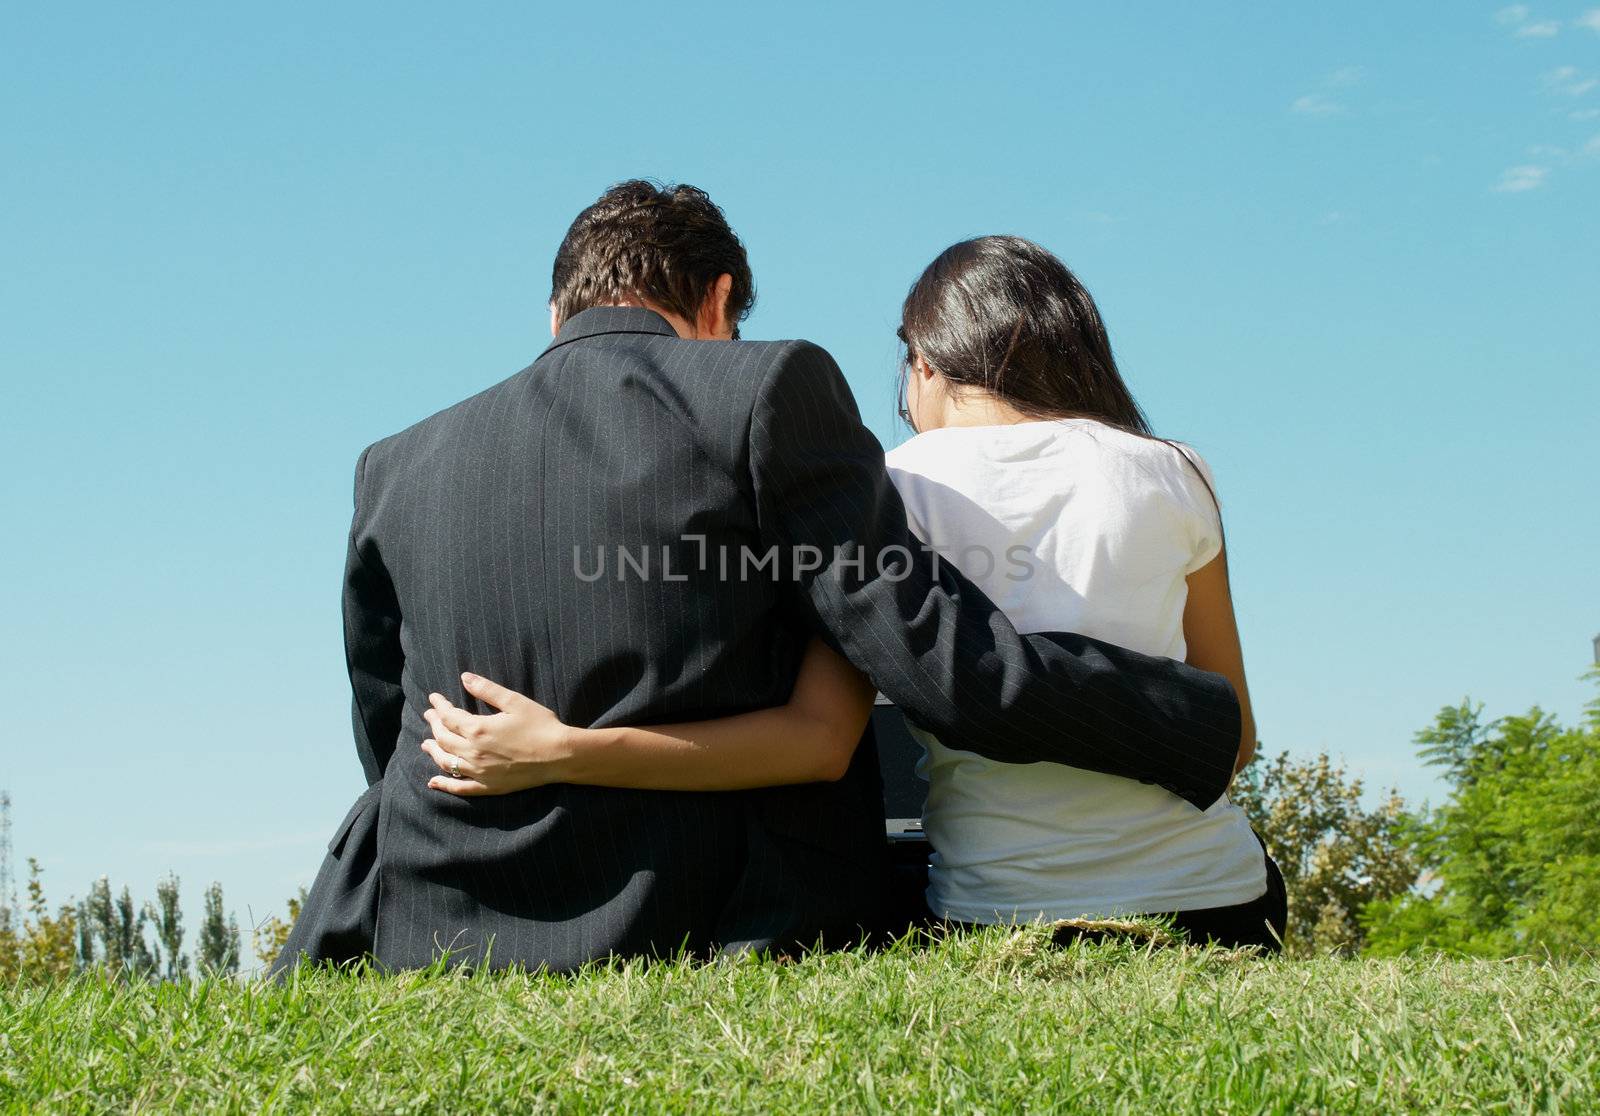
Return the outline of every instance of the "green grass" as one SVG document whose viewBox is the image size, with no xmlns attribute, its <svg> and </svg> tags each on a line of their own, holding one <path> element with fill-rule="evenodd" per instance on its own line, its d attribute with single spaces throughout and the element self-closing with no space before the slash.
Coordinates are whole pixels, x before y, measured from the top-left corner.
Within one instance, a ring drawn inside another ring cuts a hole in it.
<svg viewBox="0 0 1600 1116">
<path fill-rule="evenodd" d="M 306 973 L 289 987 L 210 981 L 190 985 L 130 986 L 85 978 L 57 988 L 0 991 L 0 1109 L 114 1111 L 184 1108 L 248 1111 L 723 1110 L 1204 1112 L 1585 1111 L 1600 1104 L 1600 965 L 1447 960 L 1281 961 L 1188 949 L 1155 950 L 1124 942 L 1053 948 L 1039 929 L 985 933 L 886 953 L 817 955 L 794 962 L 616 964 L 573 977 L 431 972 L 388 977 Z"/>
</svg>

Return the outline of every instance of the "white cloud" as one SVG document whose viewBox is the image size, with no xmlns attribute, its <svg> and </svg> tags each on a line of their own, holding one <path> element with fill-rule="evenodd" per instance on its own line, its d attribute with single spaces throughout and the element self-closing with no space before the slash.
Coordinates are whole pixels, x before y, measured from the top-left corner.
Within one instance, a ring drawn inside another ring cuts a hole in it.
<svg viewBox="0 0 1600 1116">
<path fill-rule="evenodd" d="M 1347 65 L 1334 70 L 1324 76 L 1318 84 L 1322 92 L 1311 92 L 1296 98 L 1290 105 L 1290 110 L 1297 114 L 1318 117 L 1327 117 L 1342 114 L 1347 109 L 1344 104 L 1326 91 L 1351 88 L 1362 83 L 1365 77 L 1365 69 L 1357 65 Z"/>
<path fill-rule="evenodd" d="M 1587 11 L 1574 22 L 1574 26 L 1589 29 L 1600 33 L 1600 7 Z"/>
<path fill-rule="evenodd" d="M 1328 97 L 1320 94 L 1309 94 L 1297 98 L 1291 105 L 1291 111 L 1303 115 L 1324 117 L 1339 114 L 1342 110 L 1342 106 Z"/>
<path fill-rule="evenodd" d="M 1565 65 L 1548 72 L 1544 77 L 1545 88 L 1574 97 L 1584 95 L 1600 85 L 1600 79 L 1583 73 L 1573 66 Z"/>
<path fill-rule="evenodd" d="M 1535 165 L 1521 165 L 1506 169 L 1493 187 L 1494 192 L 1511 193 L 1519 193 L 1536 189 L 1544 185 L 1549 175 L 1549 168 Z"/>
<path fill-rule="evenodd" d="M 1586 108 L 1588 109 L 1575 110 L 1568 114 L 1569 119 L 1576 122 L 1583 122 L 1600 118 L 1600 108 Z"/>
<path fill-rule="evenodd" d="M 1584 145 L 1580 152 L 1586 157 L 1600 157 L 1600 133 L 1589 139 Z"/>
<path fill-rule="evenodd" d="M 1496 12 L 1494 17 L 1497 23 L 1514 29 L 1515 36 L 1521 38 L 1550 38 L 1559 34 L 1562 25 L 1558 20 L 1541 19 L 1530 22 L 1531 10 L 1527 5 L 1516 4 L 1502 8 Z M 1600 31 L 1600 8 L 1579 19 L 1576 25 L 1583 27 L 1592 15 L 1595 20 L 1596 29 Z"/>
</svg>

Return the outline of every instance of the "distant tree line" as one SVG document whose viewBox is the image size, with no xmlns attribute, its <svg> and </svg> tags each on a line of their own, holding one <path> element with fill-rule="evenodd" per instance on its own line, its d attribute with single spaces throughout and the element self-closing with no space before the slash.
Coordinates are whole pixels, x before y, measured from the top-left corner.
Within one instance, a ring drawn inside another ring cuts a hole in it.
<svg viewBox="0 0 1600 1116">
<path fill-rule="evenodd" d="M 108 878 L 100 877 L 80 903 L 60 905 L 52 916 L 44 895 L 39 863 L 30 857 L 25 912 L 0 905 L 0 982 L 52 980 L 87 971 L 99 971 L 113 978 L 178 981 L 192 976 L 236 975 L 240 965 L 240 932 L 234 917 L 225 914 L 222 886 L 213 882 L 204 894 L 204 910 L 193 959 L 184 950 L 185 935 L 177 876 L 169 875 L 157 884 L 155 900 L 137 906 L 126 885 L 115 896 Z"/>
</svg>

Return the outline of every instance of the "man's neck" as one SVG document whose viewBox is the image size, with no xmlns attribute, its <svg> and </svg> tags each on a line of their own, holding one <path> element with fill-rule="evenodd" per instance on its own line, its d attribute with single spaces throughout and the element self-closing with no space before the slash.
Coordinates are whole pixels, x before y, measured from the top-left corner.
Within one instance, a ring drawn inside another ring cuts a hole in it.
<svg viewBox="0 0 1600 1116">
<path fill-rule="evenodd" d="M 659 315 L 667 321 L 682 340 L 705 340 L 710 338 L 703 336 L 697 327 L 681 316 L 644 299 L 634 301 L 623 301 L 613 305 L 628 306 L 647 309 Z"/>
</svg>

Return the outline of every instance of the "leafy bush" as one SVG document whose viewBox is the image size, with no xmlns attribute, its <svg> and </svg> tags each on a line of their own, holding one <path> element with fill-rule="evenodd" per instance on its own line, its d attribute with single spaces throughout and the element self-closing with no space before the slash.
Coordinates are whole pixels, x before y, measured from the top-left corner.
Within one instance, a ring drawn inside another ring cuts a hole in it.
<svg viewBox="0 0 1600 1116">
<path fill-rule="evenodd" d="M 1368 904 L 1404 893 L 1418 877 L 1418 861 L 1409 841 L 1410 819 L 1398 794 L 1393 791 L 1373 810 L 1362 804 L 1363 783 L 1323 753 L 1311 760 L 1296 760 L 1281 752 L 1269 761 L 1261 757 L 1241 774 L 1229 796 L 1244 809 L 1284 874 L 1289 910 L 1285 951 L 1292 956 L 1358 952 L 1366 942 L 1360 914 Z"/>
<path fill-rule="evenodd" d="M 287 901 L 287 919 L 280 919 L 274 914 L 252 930 L 252 946 L 263 968 L 270 968 L 275 962 L 287 943 L 294 924 L 298 918 L 307 896 L 307 888 L 301 887 L 297 895 Z"/>
<path fill-rule="evenodd" d="M 42 982 L 69 976 L 75 969 L 77 926 L 76 913 L 70 905 L 62 906 L 53 918 L 44 897 L 39 863 L 30 857 L 27 908 L 29 919 L 16 921 L 9 907 L 0 908 L 0 983 L 11 983 L 23 980 Z"/>
</svg>

